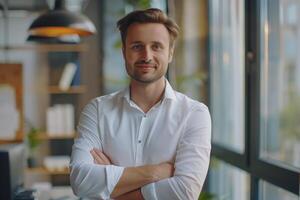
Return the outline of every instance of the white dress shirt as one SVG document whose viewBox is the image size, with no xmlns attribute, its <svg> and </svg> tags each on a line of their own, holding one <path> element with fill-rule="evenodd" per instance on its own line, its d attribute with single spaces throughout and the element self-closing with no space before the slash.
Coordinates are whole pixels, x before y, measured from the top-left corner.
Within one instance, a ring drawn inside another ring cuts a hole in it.
<svg viewBox="0 0 300 200">
<path fill-rule="evenodd" d="M 211 121 L 208 109 L 205 105 L 173 90 L 167 80 L 163 99 L 145 114 L 130 98 L 129 87 L 121 91 L 108 95 L 99 97 L 92 100 L 84 109 L 81 115 L 78 127 L 78 137 L 75 141 L 73 146 L 70 166 L 71 168 L 70 180 L 74 193 L 82 197 L 87 197 L 93 199 L 110 199 L 110 195 L 120 178 L 125 167 L 159 163 L 168 161 L 174 163 L 175 170 L 173 177 L 149 184 L 141 188 L 144 199 L 149 200 L 174 200 L 178 199 L 185 200 L 197 200 L 201 190 L 207 173 L 209 163 L 211 144 Z M 114 165 L 99 165 L 93 163 L 93 158 L 90 153 L 91 148 L 98 148 L 109 157 Z"/>
</svg>

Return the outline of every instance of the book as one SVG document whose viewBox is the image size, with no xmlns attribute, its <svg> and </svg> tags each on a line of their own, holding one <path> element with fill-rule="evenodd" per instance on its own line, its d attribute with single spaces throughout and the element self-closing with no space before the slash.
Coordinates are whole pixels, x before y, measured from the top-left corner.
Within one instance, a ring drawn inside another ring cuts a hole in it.
<svg viewBox="0 0 300 200">
<path fill-rule="evenodd" d="M 79 60 L 77 60 L 73 63 L 75 63 L 77 68 L 76 67 L 76 71 L 74 75 L 73 79 L 71 83 L 71 86 L 79 86 L 80 84 L 80 64 Z"/>
<path fill-rule="evenodd" d="M 46 118 L 47 122 L 47 134 L 50 136 L 61 136 L 70 135 L 74 134 L 75 130 L 75 125 L 74 127 L 75 121 L 75 115 L 74 106 L 71 104 L 57 104 L 47 109 L 47 114 Z"/>
<path fill-rule="evenodd" d="M 68 90 L 71 85 L 73 79 L 76 71 L 77 67 L 75 63 L 69 62 L 71 63 L 67 63 L 64 68 L 62 75 L 59 81 L 59 85 L 58 85 L 60 89 L 65 91 Z"/>
</svg>

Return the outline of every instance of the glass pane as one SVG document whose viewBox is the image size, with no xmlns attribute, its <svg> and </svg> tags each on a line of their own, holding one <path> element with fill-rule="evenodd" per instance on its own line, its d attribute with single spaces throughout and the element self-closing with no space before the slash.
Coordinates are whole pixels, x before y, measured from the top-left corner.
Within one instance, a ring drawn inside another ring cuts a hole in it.
<svg viewBox="0 0 300 200">
<path fill-rule="evenodd" d="M 193 0 L 185 1 L 181 0 L 169 5 L 175 10 L 170 12 L 170 14 L 174 13 L 174 18 L 180 27 L 180 34 L 176 44 L 172 65 L 169 68 L 169 77 L 172 84 L 177 90 L 193 98 L 201 101 L 207 104 L 207 67 L 207 42 L 208 38 L 207 11 L 207 4 L 205 1 Z"/>
<path fill-rule="evenodd" d="M 244 0 L 210 0 L 210 32 L 211 36 L 210 47 L 210 75 L 211 79 L 210 83 L 211 97 L 212 121 L 213 133 L 213 142 L 219 143 L 240 153 L 244 153 L 245 104 L 244 106 L 245 86 L 245 72 L 244 55 L 245 49 L 244 45 L 245 41 L 244 37 L 245 33 L 244 28 Z"/>
<path fill-rule="evenodd" d="M 250 199 L 250 178 L 248 174 L 240 169 L 219 160 L 213 158 L 211 162 L 209 174 L 209 191 L 214 195 L 214 199 L 223 200 L 246 200 Z"/>
<path fill-rule="evenodd" d="M 261 82 L 260 101 L 261 147 L 261 151 L 260 156 L 265 159 L 273 160 L 295 167 L 300 167 L 300 125 L 299 121 L 300 111 L 300 58 L 299 54 L 300 48 L 300 1 L 294 0 L 263 0 L 261 3 L 261 20 L 260 25 L 261 31 L 260 35 L 261 45 L 261 67 L 260 76 Z"/>
<path fill-rule="evenodd" d="M 285 190 L 281 188 L 271 184 L 265 181 L 260 181 L 260 200 L 271 200 L 269 199 L 276 200 L 299 200 L 299 197 L 296 195 Z"/>
<path fill-rule="evenodd" d="M 116 0 L 106 0 L 104 4 L 105 9 L 103 9 L 104 13 L 104 22 L 102 32 L 103 30 L 103 46 L 105 53 L 103 56 L 103 63 L 104 93 L 107 94 L 115 91 L 120 89 L 124 87 L 128 81 L 128 77 L 125 69 L 122 55 L 120 33 L 116 27 L 116 23 L 118 19 L 125 15 L 125 5 L 124 1 Z"/>
</svg>

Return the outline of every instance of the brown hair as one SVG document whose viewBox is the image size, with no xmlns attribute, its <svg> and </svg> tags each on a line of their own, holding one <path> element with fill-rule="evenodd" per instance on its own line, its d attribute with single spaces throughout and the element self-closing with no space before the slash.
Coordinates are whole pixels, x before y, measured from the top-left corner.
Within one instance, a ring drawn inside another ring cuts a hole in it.
<svg viewBox="0 0 300 200">
<path fill-rule="evenodd" d="M 130 25 L 134 23 L 157 23 L 162 24 L 165 26 L 169 33 L 170 37 L 170 47 L 172 47 L 178 35 L 179 29 L 178 25 L 163 12 L 159 9 L 155 8 L 149 8 L 151 9 L 141 10 L 137 10 L 132 12 L 128 14 L 117 22 L 117 26 L 120 31 L 123 45 L 125 44 L 126 37 L 127 31 Z"/>
</svg>

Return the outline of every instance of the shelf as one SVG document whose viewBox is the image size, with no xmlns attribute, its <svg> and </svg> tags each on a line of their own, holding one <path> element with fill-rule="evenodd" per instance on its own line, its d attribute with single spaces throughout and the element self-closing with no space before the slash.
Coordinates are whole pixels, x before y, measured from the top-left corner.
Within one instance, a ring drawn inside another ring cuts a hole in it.
<svg viewBox="0 0 300 200">
<path fill-rule="evenodd" d="M 15 50 L 20 51 L 29 50 L 45 52 L 83 52 L 88 50 L 88 46 L 84 44 L 24 44 L 26 45 L 12 46 L 0 46 L 0 50 Z"/>
<path fill-rule="evenodd" d="M 5 140 L 1 139 L 0 142 L 0 144 L 8 144 L 15 143 L 19 143 L 23 142 L 23 139 L 17 139 L 9 140 Z"/>
<path fill-rule="evenodd" d="M 62 90 L 57 86 L 49 86 L 48 88 L 48 92 L 51 94 L 80 94 L 86 92 L 86 87 L 81 85 L 82 86 L 72 86 L 67 90 Z"/>
<path fill-rule="evenodd" d="M 59 170 L 51 171 L 53 170 L 48 170 L 47 168 L 43 167 L 37 167 L 33 168 L 28 168 L 27 167 L 26 172 L 31 173 L 47 174 L 48 175 L 68 175 L 69 173 L 69 169 Z"/>
<path fill-rule="evenodd" d="M 43 133 L 38 135 L 38 139 L 43 140 L 51 140 L 66 139 L 74 139 L 76 134 L 77 133 L 67 134 L 63 134 L 56 136 L 50 136 L 50 135 L 46 133 Z"/>
</svg>

